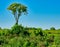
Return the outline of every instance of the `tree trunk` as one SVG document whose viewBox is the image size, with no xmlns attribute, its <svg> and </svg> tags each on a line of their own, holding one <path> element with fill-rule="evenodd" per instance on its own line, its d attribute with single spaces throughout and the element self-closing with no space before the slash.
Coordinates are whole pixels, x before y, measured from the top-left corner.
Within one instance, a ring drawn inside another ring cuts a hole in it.
<svg viewBox="0 0 60 47">
<path fill-rule="evenodd" d="M 16 25 L 18 25 L 18 20 L 16 20 Z"/>
</svg>

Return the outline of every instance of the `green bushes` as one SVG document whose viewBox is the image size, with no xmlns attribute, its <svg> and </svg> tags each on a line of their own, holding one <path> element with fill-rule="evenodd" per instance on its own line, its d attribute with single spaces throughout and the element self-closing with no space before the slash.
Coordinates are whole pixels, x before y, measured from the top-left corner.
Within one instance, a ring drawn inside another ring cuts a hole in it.
<svg viewBox="0 0 60 47">
<path fill-rule="evenodd" d="M 38 36 L 36 35 L 44 36 L 43 30 L 40 28 L 36 29 L 38 30 L 34 30 L 35 35 Z"/>
<path fill-rule="evenodd" d="M 53 27 L 51 27 L 50 30 L 55 30 L 55 28 Z"/>
<path fill-rule="evenodd" d="M 23 32 L 23 27 L 20 25 L 15 25 L 12 27 L 11 34 L 20 34 L 18 33 Z"/>
<path fill-rule="evenodd" d="M 56 30 L 53 28 L 50 29 L 52 30 L 43 30 L 40 28 L 32 28 L 26 27 L 28 28 L 21 26 L 23 25 L 15 25 L 10 29 L 1 29 L 0 32 L 0 46 L 3 47 L 60 47 L 59 44 L 60 46 L 60 33 L 59 35 L 60 31 L 60 30 Z"/>
<path fill-rule="evenodd" d="M 31 34 L 26 30 L 24 30 L 23 35 L 28 36 Z"/>
<path fill-rule="evenodd" d="M 1 26 L 0 29 L 1 31 Z"/>
<path fill-rule="evenodd" d="M 8 29 L 4 29 L 0 30 L 0 36 L 3 35 L 5 36 L 10 34 L 10 30 Z"/>
</svg>

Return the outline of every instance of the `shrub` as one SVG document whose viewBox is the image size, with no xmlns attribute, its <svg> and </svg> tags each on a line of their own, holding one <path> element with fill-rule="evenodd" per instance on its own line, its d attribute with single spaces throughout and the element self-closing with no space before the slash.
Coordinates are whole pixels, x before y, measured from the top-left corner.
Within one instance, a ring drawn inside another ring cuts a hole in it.
<svg viewBox="0 0 60 47">
<path fill-rule="evenodd" d="M 50 30 L 55 30 L 55 28 L 53 27 L 51 27 Z"/>
<path fill-rule="evenodd" d="M 41 28 L 40 28 L 38 29 L 36 29 L 38 30 L 33 32 L 37 35 L 39 35 L 44 36 L 43 32 Z"/>
<path fill-rule="evenodd" d="M 1 31 L 1 26 L 0 29 Z"/>
<path fill-rule="evenodd" d="M 23 32 L 23 27 L 20 25 L 14 25 L 12 28 L 11 33 L 14 34 L 19 34 L 22 30 Z"/>
<path fill-rule="evenodd" d="M 10 34 L 10 30 L 8 29 L 3 29 L 2 31 L 3 35 L 7 36 L 8 35 Z"/>
<path fill-rule="evenodd" d="M 23 35 L 28 36 L 31 34 L 26 30 L 24 30 Z"/>
<path fill-rule="evenodd" d="M 3 42 L 4 44 L 4 40 L 0 39 L 0 44 L 1 46 Z"/>
<path fill-rule="evenodd" d="M 47 40 L 49 43 L 54 42 L 54 36 L 50 36 Z"/>
</svg>

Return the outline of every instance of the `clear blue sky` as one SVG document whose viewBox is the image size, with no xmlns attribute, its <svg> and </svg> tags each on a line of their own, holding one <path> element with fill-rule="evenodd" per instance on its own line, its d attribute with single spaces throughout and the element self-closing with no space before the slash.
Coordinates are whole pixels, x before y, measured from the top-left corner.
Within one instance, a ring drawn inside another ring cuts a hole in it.
<svg viewBox="0 0 60 47">
<path fill-rule="evenodd" d="M 27 16 L 23 15 L 21 16 L 19 20 L 19 24 L 22 24 L 23 26 L 34 27 L 39 27 L 45 29 L 49 29 L 50 27 L 54 27 L 58 29 L 59 27 L 60 29 L 60 0 L 0 0 L 0 27 L 5 28 L 9 28 L 15 24 L 15 20 L 13 16 L 10 11 L 7 10 L 7 7 L 11 4 L 15 2 L 16 2 L 26 5 L 28 8 L 28 15 Z"/>
</svg>

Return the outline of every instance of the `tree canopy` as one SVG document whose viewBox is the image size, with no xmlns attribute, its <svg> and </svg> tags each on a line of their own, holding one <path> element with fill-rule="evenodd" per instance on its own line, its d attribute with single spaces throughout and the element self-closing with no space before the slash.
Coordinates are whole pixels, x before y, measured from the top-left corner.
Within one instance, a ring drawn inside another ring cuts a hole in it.
<svg viewBox="0 0 60 47">
<path fill-rule="evenodd" d="M 11 4 L 8 8 L 8 10 L 12 11 L 12 15 L 13 14 L 16 21 L 16 24 L 18 24 L 19 17 L 20 17 L 22 13 L 27 14 L 27 7 L 19 3 L 15 3 Z"/>
</svg>

